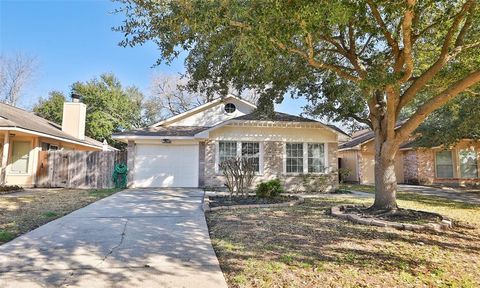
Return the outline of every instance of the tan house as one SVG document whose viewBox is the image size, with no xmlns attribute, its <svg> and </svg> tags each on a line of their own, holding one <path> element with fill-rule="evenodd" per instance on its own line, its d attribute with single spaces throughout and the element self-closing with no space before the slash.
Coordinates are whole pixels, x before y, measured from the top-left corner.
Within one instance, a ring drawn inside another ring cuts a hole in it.
<svg viewBox="0 0 480 288">
<path fill-rule="evenodd" d="M 338 128 L 314 120 L 278 112 L 269 117 L 262 117 L 255 112 L 256 106 L 232 95 L 215 100 L 145 128 L 114 134 L 113 138 L 128 143 L 129 155 L 130 183 L 131 187 L 223 187 L 225 182 L 218 164 L 231 157 L 247 157 L 254 160 L 257 175 L 256 182 L 279 178 L 288 190 L 304 190 L 306 177 L 325 177 L 328 181 L 326 190 L 333 190 L 338 186 L 337 162 L 337 149 L 340 137 L 346 137 Z"/>
<path fill-rule="evenodd" d="M 86 105 L 80 102 L 77 97 L 72 96 L 73 102 L 68 102 L 64 103 L 63 114 L 63 121 L 61 126 L 35 115 L 36 114 L 6 104 L 0 103 L 0 159 L 1 163 L 0 184 L 7 185 L 18 185 L 28 187 L 35 186 L 36 180 L 36 174 L 39 167 L 39 151 L 58 150 L 87 150 L 94 151 L 110 149 L 112 147 L 85 136 L 85 127 Z"/>
<path fill-rule="evenodd" d="M 415 148 L 410 142 L 402 145 L 396 156 L 395 169 L 398 183 L 402 183 L 432 185 L 436 184 L 455 185 L 465 185 L 480 184 L 480 177 L 478 169 L 480 162 L 480 141 L 462 140 L 456 146 L 446 149 L 441 147 L 427 148 Z M 350 169 L 352 174 L 344 180 L 364 184 L 373 184 L 375 179 L 374 174 L 374 135 L 372 131 L 364 131 L 352 137 L 352 140 L 340 145 L 338 153 L 340 161 L 340 167 Z"/>
</svg>

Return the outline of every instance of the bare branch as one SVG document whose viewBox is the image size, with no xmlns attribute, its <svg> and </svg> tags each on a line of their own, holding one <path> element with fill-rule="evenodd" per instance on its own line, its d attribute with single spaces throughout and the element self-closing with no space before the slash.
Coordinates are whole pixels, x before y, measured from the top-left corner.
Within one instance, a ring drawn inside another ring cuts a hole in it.
<svg viewBox="0 0 480 288">
<path fill-rule="evenodd" d="M 367 0 L 367 2 L 369 6 L 376 21 L 380 27 L 385 37 L 395 56 L 395 58 L 397 58 L 400 50 L 397 42 L 393 37 L 382 18 L 377 6 L 372 0 Z"/>
<path fill-rule="evenodd" d="M 399 81 L 402 83 L 406 82 L 411 76 L 413 72 L 413 66 L 414 66 L 412 54 L 412 23 L 414 16 L 414 10 L 415 0 L 407 0 L 407 11 L 405 12 L 404 17 L 402 24 L 403 36 L 403 47 L 402 51 L 403 55 L 403 61 L 405 62 L 406 66 L 404 73 L 402 77 Z"/>
</svg>

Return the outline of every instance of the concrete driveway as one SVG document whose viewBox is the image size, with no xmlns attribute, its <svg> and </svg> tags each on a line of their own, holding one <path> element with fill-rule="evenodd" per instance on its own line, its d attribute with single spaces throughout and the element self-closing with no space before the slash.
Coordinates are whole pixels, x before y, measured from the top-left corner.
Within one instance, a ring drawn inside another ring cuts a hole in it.
<svg viewBox="0 0 480 288">
<path fill-rule="evenodd" d="M 0 246 L 0 287 L 177 287 L 227 287 L 211 244 L 205 219 L 201 207 L 203 191 L 195 189 L 132 189 L 123 191 L 111 196 L 49 223 L 10 242 Z"/>
</svg>

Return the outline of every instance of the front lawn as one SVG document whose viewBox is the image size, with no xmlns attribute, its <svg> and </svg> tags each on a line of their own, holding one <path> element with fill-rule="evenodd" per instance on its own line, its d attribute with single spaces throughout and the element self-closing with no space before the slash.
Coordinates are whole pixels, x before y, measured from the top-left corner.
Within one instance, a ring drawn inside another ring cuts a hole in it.
<svg viewBox="0 0 480 288">
<path fill-rule="evenodd" d="M 7 242 L 18 236 L 36 228 L 46 223 L 87 205 L 100 199 L 111 195 L 119 190 L 115 189 L 80 190 L 62 189 L 35 189 L 35 190 L 6 195 L 0 195 L 0 244 Z"/>
<path fill-rule="evenodd" d="M 356 199 L 344 197 L 307 199 L 303 205 L 276 209 L 252 209 L 229 211 L 210 212 L 207 218 L 213 245 L 230 287 L 480 287 L 480 206 L 454 202 L 439 198 L 410 194 L 397 202 L 401 207 L 436 212 L 460 221 L 462 226 L 444 234 L 412 232 L 354 224 L 347 221 L 334 218 L 326 214 L 331 206 L 350 203 L 357 204 L 364 203 L 371 204 L 372 199 Z"/>
</svg>

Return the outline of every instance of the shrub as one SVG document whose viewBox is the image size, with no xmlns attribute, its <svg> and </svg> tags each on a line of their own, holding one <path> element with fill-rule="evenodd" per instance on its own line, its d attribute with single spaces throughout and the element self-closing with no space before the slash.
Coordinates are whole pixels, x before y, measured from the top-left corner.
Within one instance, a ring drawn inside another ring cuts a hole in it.
<svg viewBox="0 0 480 288">
<path fill-rule="evenodd" d="M 339 168 L 338 171 L 340 178 L 339 176 L 340 180 L 340 183 L 344 183 L 345 179 L 349 177 L 350 176 L 352 172 L 351 169 L 347 168 Z"/>
<path fill-rule="evenodd" d="M 236 196 L 240 195 L 244 197 L 248 197 L 249 188 L 251 187 L 253 179 L 255 175 L 255 169 L 253 164 L 253 160 L 249 158 L 235 157 L 226 160 L 220 163 L 219 167 L 225 177 L 225 186 L 228 188 L 231 198 L 236 191 Z"/>
<path fill-rule="evenodd" d="M 260 198 L 273 198 L 277 196 L 281 193 L 284 192 L 283 188 L 279 179 L 276 179 L 260 183 L 257 187 L 256 192 L 256 196 Z"/>
</svg>

